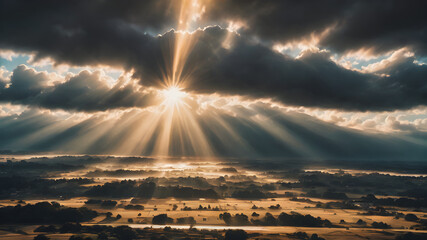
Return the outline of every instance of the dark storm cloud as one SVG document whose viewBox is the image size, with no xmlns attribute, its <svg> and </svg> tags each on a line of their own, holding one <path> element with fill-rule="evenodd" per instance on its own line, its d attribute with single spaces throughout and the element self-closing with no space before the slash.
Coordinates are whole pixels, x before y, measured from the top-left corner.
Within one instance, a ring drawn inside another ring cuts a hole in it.
<svg viewBox="0 0 427 240">
<path fill-rule="evenodd" d="M 375 52 L 383 53 L 395 49 L 405 47 L 409 47 L 417 54 L 423 56 L 427 55 L 427 15 L 424 13 L 427 8 L 427 2 L 415 0 L 405 1 L 396 0 L 392 1 L 364 1 L 358 2 L 344 19 L 340 20 L 334 30 L 321 41 L 322 45 L 338 51 L 344 51 L 355 50 L 363 48 L 371 49 Z"/>
<path fill-rule="evenodd" d="M 248 41 L 244 38 L 235 36 L 235 41 L 232 48 L 228 49 L 223 48 L 222 44 L 228 32 L 218 27 L 213 27 L 193 33 L 197 40 L 184 68 L 183 78 L 190 82 L 186 84 L 187 89 L 199 93 L 210 93 L 217 92 L 225 94 L 242 95 L 258 98 L 272 98 L 286 104 L 326 108 L 334 108 L 348 110 L 383 110 L 404 109 L 427 104 L 427 66 L 413 63 L 414 58 L 403 59 L 397 64 L 392 64 L 381 72 L 389 75 L 370 74 L 346 69 L 333 62 L 327 52 L 304 52 L 300 58 L 295 59 L 276 52 L 260 44 Z M 159 85 L 158 80 L 164 71 L 153 64 L 142 64 L 134 74 L 141 79 L 142 84 L 149 85 Z M 161 37 L 158 41 L 172 41 L 175 36 L 172 32 Z"/>
<path fill-rule="evenodd" d="M 354 1 L 339 0 L 315 1 L 269 0 L 221 0 L 212 5 L 204 17 L 204 20 L 222 24 L 226 26 L 228 21 L 240 21 L 246 25 L 242 31 L 245 33 L 258 36 L 263 40 L 281 41 L 284 42 L 300 38 L 312 33 L 319 33 L 344 17 L 346 13 L 354 5 Z"/>
<path fill-rule="evenodd" d="M 348 70 L 331 61 L 326 53 L 304 53 L 300 59 L 294 59 L 275 52 L 265 46 L 263 40 L 284 40 L 295 39 L 313 32 L 320 32 L 333 23 L 336 27 L 329 35 L 339 34 L 337 38 L 330 37 L 324 38 L 323 45 L 343 51 L 369 46 L 381 51 L 404 46 L 414 47 L 422 52 L 425 44 L 422 40 L 425 33 L 425 16 L 420 16 L 421 6 L 412 2 L 400 7 L 398 3 L 388 1 L 378 13 L 381 19 L 374 19 L 373 12 L 380 6 L 375 1 L 371 11 L 367 1 L 330 1 L 326 2 L 262 1 L 251 0 L 247 1 L 224 1 L 207 8 L 206 18 L 215 23 L 234 18 L 248 22 L 248 27 L 240 37 L 236 37 L 230 48 L 224 48 L 223 43 L 229 32 L 216 26 L 194 32 L 197 39 L 185 64 L 182 78 L 189 83 L 185 87 L 191 91 L 201 93 L 239 94 L 257 98 L 272 98 L 286 104 L 350 110 L 385 110 L 404 109 L 427 104 L 427 67 L 408 62 L 387 68 L 388 77 Z M 104 64 L 123 67 L 127 70 L 134 70 L 143 85 L 161 86 L 164 76 L 172 76 L 171 65 L 177 33 L 170 31 L 156 38 L 146 32 L 160 31 L 174 25 L 175 16 L 170 8 L 170 1 L 12 1 L 2 0 L 0 48 L 35 51 L 36 58 L 51 57 L 58 63 L 69 63 L 77 65 L 93 65 Z M 34 102 L 45 107 L 85 110 L 108 109 L 104 106 L 122 107 L 139 105 L 132 101 L 120 102 L 131 90 L 122 90 L 107 99 L 96 99 L 83 93 L 86 88 L 77 88 L 73 101 L 64 89 L 76 86 L 70 84 L 59 89 L 65 94 L 50 95 Z M 42 88 L 37 81 L 16 83 L 16 87 L 3 91 L 1 98 L 5 101 L 12 101 L 28 104 L 34 103 L 28 100 L 38 95 Z M 348 40 L 348 45 L 339 42 L 346 36 L 340 36 L 340 32 L 347 36 L 357 35 L 358 40 Z M 262 44 L 254 43 L 248 35 L 260 36 Z M 55 99 L 66 98 L 58 104 Z M 82 107 L 84 101 L 88 101 L 87 107 Z M 396 13 L 402 8 L 402 16 Z M 69 106 L 76 101 L 82 103 Z M 412 10 L 413 14 L 405 14 Z"/>
<path fill-rule="evenodd" d="M 38 72 L 21 64 L 14 70 L 10 80 L 10 85 L 6 89 L 6 86 L 0 89 L 0 101 L 18 104 L 23 104 L 52 109 L 59 109 L 83 111 L 103 111 L 116 108 L 145 107 L 154 104 L 156 96 L 154 93 L 143 92 L 136 89 L 134 85 L 128 84 L 123 85 L 117 84 L 110 88 L 102 78 L 99 72 L 91 73 L 87 71 L 83 71 L 61 83 L 53 83 L 49 75 L 44 72 Z"/>
<path fill-rule="evenodd" d="M 230 20 L 247 22 L 246 29 L 242 31 L 250 35 L 255 35 L 264 40 L 278 41 L 284 43 L 288 41 L 306 37 L 313 33 L 320 33 L 328 28 L 330 32 L 326 36 L 320 43 L 323 46 L 341 52 L 352 51 L 363 48 L 370 49 L 376 52 L 384 52 L 403 47 L 410 47 L 420 55 L 427 55 L 427 16 L 425 12 L 427 5 L 426 1 L 411 0 L 407 1 L 395 0 L 388 1 L 374 0 L 347 1 L 343 0 L 311 1 L 271 0 L 225 0 L 214 4 L 205 16 L 206 21 L 219 22 Z"/>
<path fill-rule="evenodd" d="M 39 57 L 53 56 L 58 60 L 77 64 L 107 61 L 111 64 L 127 66 L 131 54 L 143 50 L 149 39 L 144 33 L 160 33 L 175 27 L 178 17 L 174 9 L 179 8 L 181 1 L 159 0 L 140 1 L 136 0 L 120 1 L 83 0 L 69 1 L 44 0 L 40 1 L 10 0 L 1 0 L 1 33 L 4 37 L 0 41 L 0 48 L 16 48 L 38 51 Z M 423 56 L 427 53 L 427 18 L 424 12 L 427 7 L 427 2 L 414 0 L 404 1 L 397 0 L 387 1 L 374 0 L 364 1 L 329 0 L 324 1 L 258 0 L 221 0 L 210 3 L 199 22 L 203 27 L 207 24 L 219 24 L 224 27 L 228 25 L 228 21 L 240 21 L 246 23 L 246 27 L 240 31 L 249 36 L 257 36 L 263 41 L 278 41 L 283 43 L 330 29 L 320 43 L 325 47 L 339 51 L 349 51 L 364 48 L 379 52 L 383 52 L 403 47 L 410 47 Z M 123 57 L 128 61 L 122 63 Z"/>
<path fill-rule="evenodd" d="M 146 33 L 158 33 L 169 29 L 174 26 L 175 14 L 171 7 L 173 3 L 168 0 L 157 1 L 153 0 L 141 1 L 137 0 L 115 1 L 105 1 L 101 0 L 87 1 L 83 0 L 67 1 L 44 0 L 40 1 L 10 0 L 0 0 L 1 12 L 0 18 L 1 28 L 0 48 L 8 48 L 31 51 L 37 51 L 36 59 L 48 56 L 52 57 L 59 62 L 65 62 L 79 65 L 104 63 L 118 66 L 129 67 L 128 62 L 132 60 L 134 53 L 140 54 L 151 38 Z"/>
</svg>

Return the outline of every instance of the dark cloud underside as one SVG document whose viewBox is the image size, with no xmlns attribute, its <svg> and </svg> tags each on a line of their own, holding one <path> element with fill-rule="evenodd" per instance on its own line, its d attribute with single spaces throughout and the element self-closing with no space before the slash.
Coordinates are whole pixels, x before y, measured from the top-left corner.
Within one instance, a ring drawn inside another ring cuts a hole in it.
<svg viewBox="0 0 427 240">
<path fill-rule="evenodd" d="M 398 0 L 385 1 L 379 0 L 363 0 L 355 1 L 337 0 L 315 1 L 269 0 L 223 0 L 213 6 L 212 10 L 206 14 L 206 21 L 221 22 L 227 20 L 242 21 L 247 23 L 246 34 L 258 36 L 262 39 L 280 42 L 285 42 L 306 37 L 313 33 L 318 34 L 329 28 L 329 32 L 321 42 L 322 46 L 342 52 L 353 51 L 364 48 L 380 53 L 408 46 L 421 55 L 427 55 L 427 17 L 425 13 L 427 2 L 415 0 L 404 1 Z"/>
<path fill-rule="evenodd" d="M 45 72 L 38 72 L 21 64 L 13 72 L 9 87 L 0 89 L 0 101 L 35 106 L 52 109 L 59 109 L 83 111 L 89 112 L 94 111 L 104 111 L 109 109 L 138 107 L 143 108 L 154 104 L 157 96 L 153 93 L 139 91 L 131 84 L 120 84 L 120 80 L 114 87 L 109 87 L 99 72 L 91 73 L 87 71 L 83 71 L 76 75 L 67 79 L 61 83 L 48 84 L 52 81 Z"/>
<path fill-rule="evenodd" d="M 253 97 L 271 98 L 292 105 L 364 111 L 406 109 L 427 104 L 427 66 L 414 64 L 412 58 L 386 70 L 388 76 L 362 73 L 345 69 L 330 60 L 328 54 L 306 52 L 299 60 L 288 57 L 272 51 L 268 41 L 284 42 L 297 39 L 312 33 L 319 33 L 333 26 L 321 43 L 325 47 L 341 52 L 366 48 L 381 52 L 403 47 L 411 48 L 418 54 L 424 55 L 426 47 L 426 15 L 422 14 L 425 7 L 424 1 L 285 1 L 253 0 L 243 1 L 233 0 L 216 2 L 208 6 L 200 22 L 225 25 L 228 20 L 239 20 L 248 24 L 240 36 L 234 36 L 235 40 L 230 49 L 224 48 L 222 44 L 228 32 L 220 27 L 212 27 L 195 32 L 197 40 L 185 65 L 182 77 L 189 83 L 186 87 L 188 91 L 203 93 L 237 94 Z M 177 17 L 173 8 L 180 5 L 177 1 L 40 1 L 2 0 L 0 48 L 35 51 L 37 58 L 50 57 L 59 63 L 70 63 L 76 65 L 93 65 L 104 64 L 133 70 L 144 86 L 160 86 L 165 76 L 171 76 L 171 65 L 177 33 L 171 31 L 158 38 L 154 34 L 175 27 Z M 39 86 L 22 87 L 24 92 L 9 93 L 14 89 L 2 90 L 2 101 L 14 101 L 26 94 L 31 97 L 39 91 Z M 53 103 L 51 98 L 44 98 L 39 105 L 49 108 L 84 109 Z M 96 99 L 81 98 L 89 102 L 90 109 L 107 109 L 96 105 Z M 118 106 L 135 106 L 134 101 L 118 104 Z M 122 99 L 114 96 L 127 94 L 127 90 L 115 94 L 111 99 Z M 106 104 L 115 107 L 111 100 L 106 99 Z M 260 39 L 260 43 L 252 41 L 254 36 Z M 21 84 L 37 84 L 30 81 Z M 75 91 L 85 91 L 82 87 Z"/>
</svg>

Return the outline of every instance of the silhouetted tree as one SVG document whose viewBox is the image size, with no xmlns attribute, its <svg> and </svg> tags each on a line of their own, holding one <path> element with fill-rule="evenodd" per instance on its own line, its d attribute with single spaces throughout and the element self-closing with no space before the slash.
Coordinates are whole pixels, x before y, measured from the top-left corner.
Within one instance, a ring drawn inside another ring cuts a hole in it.
<svg viewBox="0 0 427 240">
<path fill-rule="evenodd" d="M 49 238 L 43 234 L 41 234 L 37 235 L 35 238 L 34 236 L 34 240 L 47 240 L 51 239 Z"/>
<path fill-rule="evenodd" d="M 406 214 L 405 216 L 405 220 L 407 221 L 411 221 L 415 222 L 419 220 L 419 218 L 414 214 L 408 213 L 410 214 Z"/>
<path fill-rule="evenodd" d="M 229 230 L 225 233 L 225 237 L 224 240 L 244 240 L 248 239 L 248 234 L 243 230 Z"/>
<path fill-rule="evenodd" d="M 157 215 L 153 217 L 152 222 L 154 224 L 163 225 L 173 223 L 173 219 L 168 217 L 167 214 L 159 214 L 161 215 Z"/>
</svg>

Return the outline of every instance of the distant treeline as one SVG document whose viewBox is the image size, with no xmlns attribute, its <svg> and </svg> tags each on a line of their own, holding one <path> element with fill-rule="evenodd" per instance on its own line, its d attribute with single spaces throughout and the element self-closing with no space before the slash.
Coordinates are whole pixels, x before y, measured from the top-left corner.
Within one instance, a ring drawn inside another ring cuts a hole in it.
<svg viewBox="0 0 427 240">
<path fill-rule="evenodd" d="M 72 222 L 78 223 L 88 221 L 98 216 L 97 212 L 84 207 L 80 208 L 74 208 L 62 206 L 58 203 L 54 202 L 51 203 L 47 202 L 41 202 L 33 205 L 29 204 L 22 206 L 21 205 L 1 207 L 0 210 L 0 224 L 54 224 Z"/>
<path fill-rule="evenodd" d="M 195 189 L 190 187 L 174 186 L 158 186 L 153 182 L 148 182 L 138 183 L 135 181 L 129 180 L 125 180 L 120 182 L 114 182 L 106 183 L 102 185 L 98 185 L 93 187 L 83 194 L 86 196 L 91 197 L 118 198 L 128 198 L 132 197 L 145 199 L 158 198 L 167 198 L 171 197 L 181 199 L 203 198 L 216 199 L 220 198 L 217 192 L 212 189 Z"/>
<path fill-rule="evenodd" d="M 292 212 L 289 214 L 282 212 L 276 219 L 272 214 L 268 213 L 262 218 L 254 219 L 249 220 L 248 216 L 242 213 L 242 214 L 231 215 L 230 213 L 226 212 L 219 215 L 219 218 L 223 220 L 227 225 L 238 226 L 254 225 L 269 226 L 288 226 L 311 227 L 331 227 L 332 223 L 326 219 L 322 219 L 319 217 L 316 218 L 310 215 L 304 215 L 294 212 Z"/>
</svg>

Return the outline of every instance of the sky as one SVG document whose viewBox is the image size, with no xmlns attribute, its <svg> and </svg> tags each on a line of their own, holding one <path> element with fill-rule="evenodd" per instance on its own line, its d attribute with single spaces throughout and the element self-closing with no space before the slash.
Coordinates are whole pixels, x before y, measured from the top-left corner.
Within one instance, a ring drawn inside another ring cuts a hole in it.
<svg viewBox="0 0 427 240">
<path fill-rule="evenodd" d="M 88 154 L 261 158 L 299 158 L 355 160 L 360 159 L 422 161 L 427 157 L 427 17 L 427 1 L 352 1 L 198 0 L 54 1 L 0 0 L 0 150 Z"/>
</svg>

